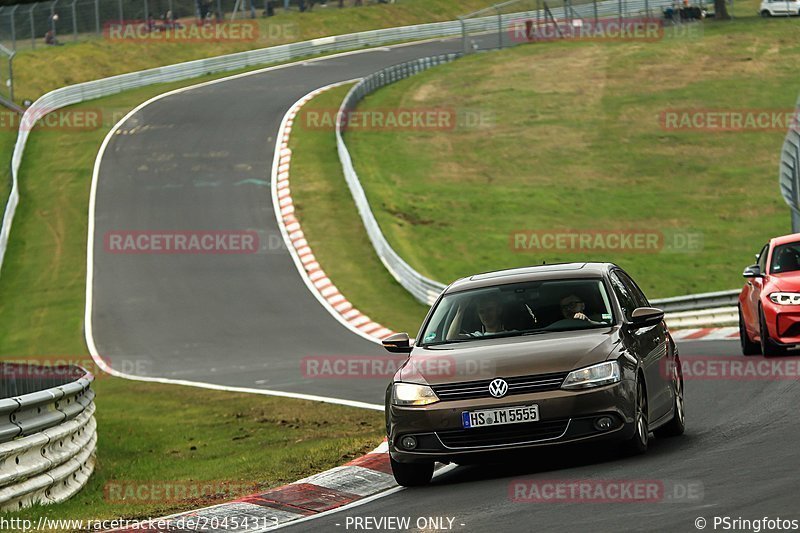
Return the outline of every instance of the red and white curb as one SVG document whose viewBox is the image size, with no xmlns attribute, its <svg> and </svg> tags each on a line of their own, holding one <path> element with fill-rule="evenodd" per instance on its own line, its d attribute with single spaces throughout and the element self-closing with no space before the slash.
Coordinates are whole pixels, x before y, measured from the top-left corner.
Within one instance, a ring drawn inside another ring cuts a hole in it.
<svg viewBox="0 0 800 533">
<path fill-rule="evenodd" d="M 378 448 L 342 466 L 257 494 L 250 495 L 231 502 L 169 516 L 157 520 L 159 528 L 144 526 L 120 531 L 202 531 L 215 530 L 252 532 L 270 530 L 295 521 L 306 519 L 353 504 L 397 486 L 391 473 L 387 444 L 385 440 Z"/>
<path fill-rule="evenodd" d="M 714 340 L 731 340 L 739 338 L 739 332 L 737 327 L 718 327 L 714 328 L 695 328 L 676 330 L 671 330 L 670 332 L 674 340 L 685 341 Z"/>
<path fill-rule="evenodd" d="M 299 110 L 311 99 L 332 88 L 354 81 L 350 80 L 323 87 L 309 93 L 295 103 L 285 115 L 278 134 L 273 165 L 272 184 L 273 203 L 275 207 L 278 223 L 290 253 L 295 261 L 298 270 L 311 291 L 329 312 L 351 331 L 374 342 L 378 341 L 396 332 L 374 321 L 353 306 L 338 289 L 322 269 L 308 243 L 296 214 L 291 193 L 289 178 L 292 152 L 288 145 L 293 124 Z"/>
</svg>

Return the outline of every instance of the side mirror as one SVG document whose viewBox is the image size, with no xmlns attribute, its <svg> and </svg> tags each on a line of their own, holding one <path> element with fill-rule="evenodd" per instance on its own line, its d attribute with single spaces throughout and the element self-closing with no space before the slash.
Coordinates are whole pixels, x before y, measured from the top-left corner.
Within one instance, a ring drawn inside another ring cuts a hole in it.
<svg viewBox="0 0 800 533">
<path fill-rule="evenodd" d="M 394 334 L 382 340 L 382 344 L 386 350 L 392 353 L 409 353 L 412 351 L 412 347 L 409 336 L 406 332 Z"/>
<path fill-rule="evenodd" d="M 754 264 L 745 268 L 742 275 L 746 278 L 752 278 L 761 277 L 762 275 L 759 264 Z"/>
<path fill-rule="evenodd" d="M 664 319 L 664 311 L 660 309 L 652 307 L 638 307 L 631 313 L 631 326 L 635 328 L 641 328 L 656 325 Z"/>
</svg>

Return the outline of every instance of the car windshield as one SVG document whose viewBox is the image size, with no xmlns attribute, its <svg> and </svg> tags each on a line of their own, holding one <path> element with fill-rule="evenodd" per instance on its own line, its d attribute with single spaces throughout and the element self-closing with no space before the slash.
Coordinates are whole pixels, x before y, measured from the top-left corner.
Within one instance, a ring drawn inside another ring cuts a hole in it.
<svg viewBox="0 0 800 533">
<path fill-rule="evenodd" d="M 776 246 L 773 251 L 772 260 L 769 273 L 776 274 L 800 270 L 800 242 L 795 242 Z"/>
<path fill-rule="evenodd" d="M 573 279 L 529 282 L 503 285 L 452 293 L 443 297 L 434 310 L 421 338 L 421 346 L 427 346 L 471 341 L 476 339 L 520 336 L 543 332 L 577 330 L 610 326 L 614 319 L 612 309 L 604 283 L 599 279 Z"/>
</svg>

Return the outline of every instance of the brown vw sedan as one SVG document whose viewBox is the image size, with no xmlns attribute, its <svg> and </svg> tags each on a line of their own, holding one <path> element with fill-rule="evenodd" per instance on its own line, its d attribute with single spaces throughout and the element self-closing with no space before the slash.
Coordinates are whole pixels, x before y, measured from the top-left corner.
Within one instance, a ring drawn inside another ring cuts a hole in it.
<svg viewBox="0 0 800 533">
<path fill-rule="evenodd" d="M 386 422 L 392 469 L 398 483 L 407 487 L 429 483 L 435 462 L 461 463 L 485 460 L 502 452 L 572 442 L 616 440 L 630 453 L 644 453 L 652 430 L 658 437 L 680 435 L 684 430 L 683 385 L 677 349 L 663 320 L 664 312 L 651 306 L 638 286 L 619 266 L 606 263 L 572 263 L 521 268 L 481 274 L 458 280 L 445 289 L 429 312 L 413 346 L 405 333 L 393 335 L 382 342 L 389 352 L 411 354 L 394 377 L 386 393 Z"/>
</svg>

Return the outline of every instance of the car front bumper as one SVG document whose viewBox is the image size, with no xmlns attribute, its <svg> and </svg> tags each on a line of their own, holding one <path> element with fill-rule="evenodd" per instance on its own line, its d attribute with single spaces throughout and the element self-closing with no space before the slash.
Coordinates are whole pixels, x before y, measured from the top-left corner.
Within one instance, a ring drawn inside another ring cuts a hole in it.
<svg viewBox="0 0 800 533">
<path fill-rule="evenodd" d="M 423 407 L 404 407 L 389 405 L 388 412 L 389 451 L 392 458 L 399 462 L 460 462 L 487 460 L 498 453 L 517 451 L 537 447 L 596 440 L 622 440 L 630 438 L 634 433 L 635 381 L 624 379 L 619 383 L 593 389 L 579 390 L 561 390 L 509 396 L 499 399 L 482 399 L 451 401 L 442 401 Z M 504 407 L 527 406 L 535 404 L 539 406 L 539 422 L 501 425 L 466 429 L 462 428 L 462 412 Z M 614 423 L 609 429 L 599 430 L 594 423 L 601 417 L 610 417 Z M 417 445 L 413 450 L 403 448 L 400 440 L 409 435 L 416 437 Z"/>
</svg>

